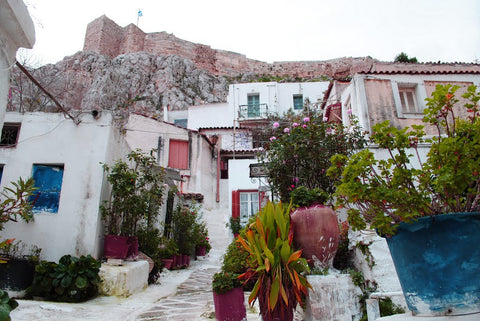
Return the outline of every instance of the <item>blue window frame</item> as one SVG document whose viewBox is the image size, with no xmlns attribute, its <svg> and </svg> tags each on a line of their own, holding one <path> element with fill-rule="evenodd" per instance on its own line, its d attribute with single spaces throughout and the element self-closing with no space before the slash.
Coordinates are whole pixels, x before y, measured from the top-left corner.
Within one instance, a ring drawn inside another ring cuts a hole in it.
<svg viewBox="0 0 480 321">
<path fill-rule="evenodd" d="M 60 194 L 62 185 L 64 168 L 62 165 L 33 165 L 33 178 L 35 181 L 35 185 L 38 189 L 36 190 L 34 195 L 30 196 L 34 204 L 32 209 L 34 213 L 58 213 Z"/>
<path fill-rule="evenodd" d="M 293 100 L 294 110 L 304 109 L 303 108 L 303 95 L 299 94 L 300 95 L 293 95 Z"/>
</svg>

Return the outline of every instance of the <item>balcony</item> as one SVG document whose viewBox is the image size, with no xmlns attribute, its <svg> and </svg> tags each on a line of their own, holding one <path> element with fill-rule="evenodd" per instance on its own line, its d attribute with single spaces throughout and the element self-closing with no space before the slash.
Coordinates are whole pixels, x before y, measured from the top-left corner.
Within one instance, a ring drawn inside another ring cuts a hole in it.
<svg viewBox="0 0 480 321">
<path fill-rule="evenodd" d="M 249 104 L 247 105 L 239 105 L 238 118 L 240 120 L 251 120 L 262 119 L 266 118 L 267 114 L 269 113 L 268 106 L 267 104 Z"/>
</svg>

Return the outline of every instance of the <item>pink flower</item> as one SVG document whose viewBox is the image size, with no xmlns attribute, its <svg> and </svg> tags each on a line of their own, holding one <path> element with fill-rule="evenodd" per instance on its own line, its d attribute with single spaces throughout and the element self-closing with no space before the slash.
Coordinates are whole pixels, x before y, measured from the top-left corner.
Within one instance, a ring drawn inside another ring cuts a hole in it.
<svg viewBox="0 0 480 321">
<path fill-rule="evenodd" d="M 299 125 L 299 124 L 295 122 L 294 124 L 293 122 L 293 127 L 298 127 Z"/>
<path fill-rule="evenodd" d="M 347 112 L 348 115 L 352 114 L 352 110 L 350 109 L 348 109 Z"/>
<path fill-rule="evenodd" d="M 308 117 L 306 117 L 302 120 L 305 122 L 309 122 L 310 120 L 310 118 Z"/>
<path fill-rule="evenodd" d="M 323 117 L 323 121 L 326 122 L 328 121 L 328 118 L 327 117 Z"/>
<path fill-rule="evenodd" d="M 273 125 L 274 128 L 277 128 L 281 125 L 277 122 L 274 122 Z"/>
<path fill-rule="evenodd" d="M 275 136 L 271 136 L 273 137 L 270 137 L 270 141 L 273 141 L 277 139 Z"/>
<path fill-rule="evenodd" d="M 307 124 L 306 126 L 305 124 L 301 127 L 306 128 L 307 128 Z"/>
<path fill-rule="evenodd" d="M 289 133 L 290 131 L 290 129 L 289 128 L 285 128 L 284 131 L 284 133 Z"/>
</svg>

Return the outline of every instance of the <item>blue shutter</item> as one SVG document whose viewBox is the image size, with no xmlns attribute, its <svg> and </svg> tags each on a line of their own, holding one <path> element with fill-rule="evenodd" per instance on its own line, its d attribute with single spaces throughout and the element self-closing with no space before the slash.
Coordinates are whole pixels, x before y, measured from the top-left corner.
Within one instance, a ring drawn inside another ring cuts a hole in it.
<svg viewBox="0 0 480 321">
<path fill-rule="evenodd" d="M 34 201 L 33 210 L 34 213 L 39 213 L 43 212 L 52 213 L 58 213 L 60 194 L 63 178 L 63 166 L 47 165 L 33 165 L 33 178 L 35 181 L 35 187 L 37 187 L 35 194 L 31 196 L 31 200 Z"/>
</svg>

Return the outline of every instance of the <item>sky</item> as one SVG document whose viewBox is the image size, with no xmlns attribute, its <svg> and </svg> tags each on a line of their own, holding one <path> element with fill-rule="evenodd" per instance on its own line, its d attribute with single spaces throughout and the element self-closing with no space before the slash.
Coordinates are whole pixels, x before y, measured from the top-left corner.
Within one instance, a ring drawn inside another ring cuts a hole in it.
<svg viewBox="0 0 480 321">
<path fill-rule="evenodd" d="M 215 49 L 233 51 L 263 62 L 325 60 L 343 57 L 361 57 L 368 56 L 383 61 L 392 61 L 401 52 L 407 53 L 409 57 L 415 57 L 421 62 L 480 62 L 480 1 L 476 0 L 246 0 L 239 1 L 223 0 L 180 0 L 170 1 L 148 0 L 86 0 L 78 1 L 56 0 L 24 0 L 35 24 L 36 40 L 33 50 L 24 50 L 19 54 L 38 65 L 57 62 L 82 50 L 87 24 L 104 14 L 123 28 L 131 23 L 136 24 L 146 33 L 165 31 L 185 40 L 210 46 Z M 137 17 L 140 9 L 143 16 Z"/>
</svg>

